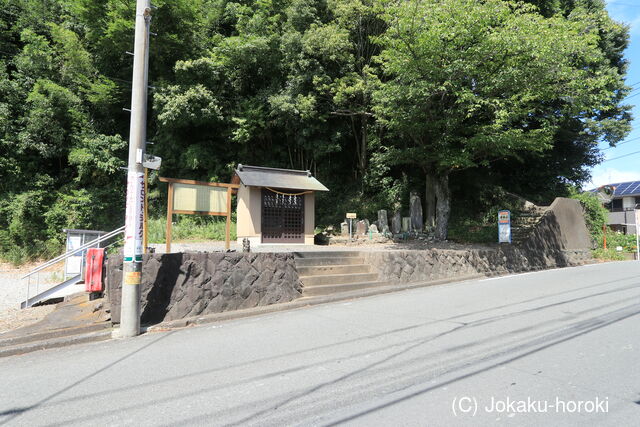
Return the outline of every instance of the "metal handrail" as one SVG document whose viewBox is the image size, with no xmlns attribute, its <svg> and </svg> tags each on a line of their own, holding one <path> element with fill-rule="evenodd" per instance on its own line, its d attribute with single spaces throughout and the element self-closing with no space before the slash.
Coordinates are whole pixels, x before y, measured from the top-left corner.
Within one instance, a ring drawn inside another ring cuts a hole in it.
<svg viewBox="0 0 640 427">
<path fill-rule="evenodd" d="M 25 279 L 42 270 L 61 261 L 74 255 L 77 253 L 85 250 L 96 244 L 109 239 L 119 234 L 124 232 L 125 226 L 119 228 L 97 238 L 73 250 L 69 251 L 54 258 L 36 267 L 27 274 L 19 279 L 21 280 Z"/>
</svg>

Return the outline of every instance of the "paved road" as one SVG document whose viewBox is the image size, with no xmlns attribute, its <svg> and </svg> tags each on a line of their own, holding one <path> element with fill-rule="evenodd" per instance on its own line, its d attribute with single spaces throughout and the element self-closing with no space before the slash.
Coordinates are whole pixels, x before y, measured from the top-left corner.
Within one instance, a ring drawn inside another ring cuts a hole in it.
<svg viewBox="0 0 640 427">
<path fill-rule="evenodd" d="M 640 262 L 619 262 L 432 287 L 165 333 L 156 333 L 129 340 L 103 342 L 0 359 L 0 425 L 262 425 L 494 425 L 639 425 L 640 409 Z"/>
</svg>

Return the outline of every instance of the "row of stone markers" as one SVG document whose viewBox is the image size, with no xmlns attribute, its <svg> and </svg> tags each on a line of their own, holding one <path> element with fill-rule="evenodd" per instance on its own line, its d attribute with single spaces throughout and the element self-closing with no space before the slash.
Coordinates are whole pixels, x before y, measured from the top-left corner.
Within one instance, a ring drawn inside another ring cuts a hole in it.
<svg viewBox="0 0 640 427">
<path fill-rule="evenodd" d="M 387 209 L 378 211 L 378 220 L 372 223 L 367 219 L 363 219 L 355 222 L 352 232 L 354 238 L 368 237 L 372 239 L 380 240 L 380 238 L 387 240 L 391 238 L 406 238 L 407 235 L 422 233 L 424 226 L 422 207 L 420 198 L 417 193 L 412 192 L 410 196 L 409 217 L 402 217 L 400 209 L 395 210 L 389 222 Z M 341 233 L 342 237 L 349 237 L 350 232 L 348 220 L 341 224 Z"/>
</svg>

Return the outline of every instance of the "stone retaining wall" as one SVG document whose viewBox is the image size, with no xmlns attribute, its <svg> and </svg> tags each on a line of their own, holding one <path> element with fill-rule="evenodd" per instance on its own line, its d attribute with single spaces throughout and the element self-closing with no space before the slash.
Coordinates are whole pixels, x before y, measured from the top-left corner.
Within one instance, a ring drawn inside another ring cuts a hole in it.
<svg viewBox="0 0 640 427">
<path fill-rule="evenodd" d="M 141 320 L 143 324 L 149 324 L 207 314 L 287 302 L 291 301 L 301 296 L 302 285 L 295 267 L 293 253 L 172 253 L 170 254 L 152 254 L 144 256 L 141 289 Z M 122 256 L 109 257 L 106 263 L 106 292 L 111 308 L 112 322 L 119 324 L 122 275 Z"/>
<path fill-rule="evenodd" d="M 539 270 L 547 268 L 562 267 L 582 264 L 592 258 L 589 250 L 553 251 L 545 254 L 517 247 L 500 248 L 483 250 L 474 249 L 466 250 L 450 250 L 438 249 L 407 251 L 396 251 L 362 252 L 366 263 L 370 264 L 379 275 L 379 280 L 392 281 L 402 284 L 459 277 L 475 274 L 482 274 L 491 275 Z"/>
<path fill-rule="evenodd" d="M 505 273 L 521 272 L 583 264 L 591 259 L 591 242 L 584 218 L 583 209 L 577 200 L 562 198 L 556 198 L 528 238 L 519 245 L 502 245 L 495 248 L 460 250 L 448 250 L 436 249 L 417 251 L 362 252 L 366 261 L 376 269 L 381 280 L 396 281 L 401 283 L 427 281 L 476 274 L 484 274 L 491 275 Z"/>
</svg>

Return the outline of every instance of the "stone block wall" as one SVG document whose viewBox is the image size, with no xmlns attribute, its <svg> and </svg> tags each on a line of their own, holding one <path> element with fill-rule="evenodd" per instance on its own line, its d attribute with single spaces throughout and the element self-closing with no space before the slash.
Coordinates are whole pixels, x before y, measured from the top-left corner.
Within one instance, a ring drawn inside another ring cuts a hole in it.
<svg viewBox="0 0 640 427">
<path fill-rule="evenodd" d="M 417 282 L 459 277 L 475 274 L 484 274 L 489 275 L 530 271 L 548 268 L 563 267 L 583 264 L 591 259 L 591 242 L 584 218 L 584 213 L 580 203 L 576 200 L 558 197 L 549 208 L 540 222 L 525 241 L 518 245 L 502 245 L 487 249 L 451 250 L 435 249 L 416 251 L 399 251 L 363 252 L 366 261 L 376 269 L 381 280 L 396 281 L 401 284 L 411 282 Z"/>
<path fill-rule="evenodd" d="M 371 252 L 362 251 L 366 262 L 373 266 L 379 274 L 379 279 L 396 282 L 401 285 L 412 282 L 419 282 L 453 278 L 477 274 L 491 275 L 531 271 L 549 268 L 580 265 L 592 258 L 589 250 L 575 250 L 567 251 L 557 250 L 546 253 L 541 253 L 517 247 L 505 247 L 485 250 L 478 249 L 460 250 L 430 249 L 426 250 L 400 251 L 395 250 Z"/>
<path fill-rule="evenodd" d="M 294 262 L 293 254 L 281 253 L 173 253 L 169 254 L 148 254 L 143 259 L 143 266 L 141 290 L 141 323 L 149 324 L 207 314 L 287 302 L 291 301 L 301 296 L 302 288 Z M 122 256 L 110 256 L 106 263 L 106 294 L 111 307 L 112 322 L 119 323 L 122 279 Z"/>
</svg>

